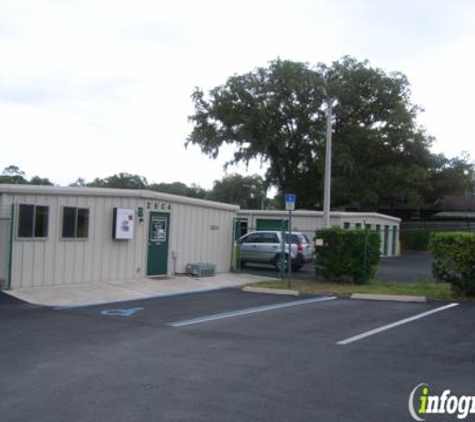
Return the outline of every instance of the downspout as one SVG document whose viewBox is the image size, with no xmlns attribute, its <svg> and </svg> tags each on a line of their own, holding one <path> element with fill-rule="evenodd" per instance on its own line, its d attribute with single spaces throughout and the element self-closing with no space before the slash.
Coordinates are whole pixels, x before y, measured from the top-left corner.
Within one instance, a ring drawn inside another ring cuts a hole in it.
<svg viewBox="0 0 475 422">
<path fill-rule="evenodd" d="M 232 239 L 231 245 L 232 243 L 231 250 L 231 258 L 230 271 L 232 272 L 236 272 L 237 268 L 235 266 L 235 261 L 236 247 L 235 249 L 236 241 L 236 226 L 238 219 L 236 216 L 238 214 L 235 212 L 232 222 Z"/>
<path fill-rule="evenodd" d="M 13 254 L 13 248 L 14 226 L 14 218 L 15 214 L 14 212 L 15 208 L 13 203 L 11 206 L 11 216 L 10 233 L 9 252 L 8 273 L 7 290 L 11 290 L 12 280 L 12 274 Z"/>
</svg>

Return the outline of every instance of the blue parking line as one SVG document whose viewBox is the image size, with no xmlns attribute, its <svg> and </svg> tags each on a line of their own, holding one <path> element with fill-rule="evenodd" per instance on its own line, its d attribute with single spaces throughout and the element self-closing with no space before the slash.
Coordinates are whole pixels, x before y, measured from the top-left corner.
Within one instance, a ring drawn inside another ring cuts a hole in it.
<svg viewBox="0 0 475 422">
<path fill-rule="evenodd" d="M 307 299 L 262 306 L 258 307 L 244 309 L 230 312 L 220 313 L 192 319 L 173 322 L 165 324 L 168 326 L 179 327 L 193 325 L 206 322 L 246 315 L 257 313 L 270 311 L 272 310 L 320 302 L 336 299 L 336 297 L 331 297 L 325 296 L 323 297 L 318 297 Z"/>
</svg>

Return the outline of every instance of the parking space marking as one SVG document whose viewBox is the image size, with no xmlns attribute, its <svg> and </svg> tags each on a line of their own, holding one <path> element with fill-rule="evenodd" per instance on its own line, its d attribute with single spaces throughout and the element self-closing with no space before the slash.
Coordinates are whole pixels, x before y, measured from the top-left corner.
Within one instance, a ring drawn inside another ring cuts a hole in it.
<svg viewBox="0 0 475 422">
<path fill-rule="evenodd" d="M 341 341 L 337 342 L 338 345 L 347 345 L 371 336 L 388 330 L 414 321 L 436 313 L 452 308 L 459 305 L 459 303 L 453 303 L 419 314 L 413 316 L 372 330 L 349 338 Z"/>
<path fill-rule="evenodd" d="M 120 309 L 109 309 L 101 311 L 101 315 L 110 316 L 123 316 L 125 317 L 134 315 L 140 311 L 144 310 L 144 308 L 142 307 L 136 307 L 138 308 Z"/>
<path fill-rule="evenodd" d="M 223 313 L 215 314 L 197 318 L 187 320 L 172 322 L 165 325 L 175 327 L 180 327 L 198 324 L 201 323 L 246 315 L 263 312 L 284 308 L 291 307 L 336 299 L 336 297 L 326 297 L 319 297 L 301 300 L 294 301 L 262 306 Z"/>
</svg>

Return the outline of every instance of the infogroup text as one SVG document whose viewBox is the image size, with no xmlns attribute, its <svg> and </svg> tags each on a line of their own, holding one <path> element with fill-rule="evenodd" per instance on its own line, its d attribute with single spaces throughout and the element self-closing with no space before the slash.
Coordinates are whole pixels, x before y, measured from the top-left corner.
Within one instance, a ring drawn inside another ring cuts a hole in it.
<svg viewBox="0 0 475 422">
<path fill-rule="evenodd" d="M 462 420 L 466 418 L 470 414 L 475 414 L 475 396 L 468 396 L 464 395 L 460 396 L 452 395 L 450 390 L 444 390 L 440 395 L 431 395 L 429 392 L 429 387 L 426 383 L 421 383 L 414 388 L 410 394 L 408 406 L 412 418 L 417 421 L 425 421 L 425 416 L 431 414 L 443 414 L 454 415 L 457 419 Z"/>
</svg>

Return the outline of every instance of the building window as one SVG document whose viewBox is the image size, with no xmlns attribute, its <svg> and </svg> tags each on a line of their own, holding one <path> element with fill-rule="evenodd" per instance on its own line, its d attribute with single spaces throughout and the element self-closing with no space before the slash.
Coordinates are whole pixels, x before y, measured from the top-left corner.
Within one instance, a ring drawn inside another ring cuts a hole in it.
<svg viewBox="0 0 475 422">
<path fill-rule="evenodd" d="M 349 222 L 344 222 L 344 229 L 350 229 L 351 225 Z"/>
<path fill-rule="evenodd" d="M 89 211 L 88 209 L 72 207 L 63 207 L 63 214 L 62 238 L 77 238 L 82 239 L 88 237 L 88 233 Z"/>
<path fill-rule="evenodd" d="M 19 207 L 18 230 L 18 238 L 46 238 L 48 234 L 48 224 L 49 206 L 43 206 L 24 204 L 20 204 Z"/>
<path fill-rule="evenodd" d="M 355 226 L 356 229 L 361 229 L 362 227 L 362 223 L 356 223 Z"/>
</svg>

